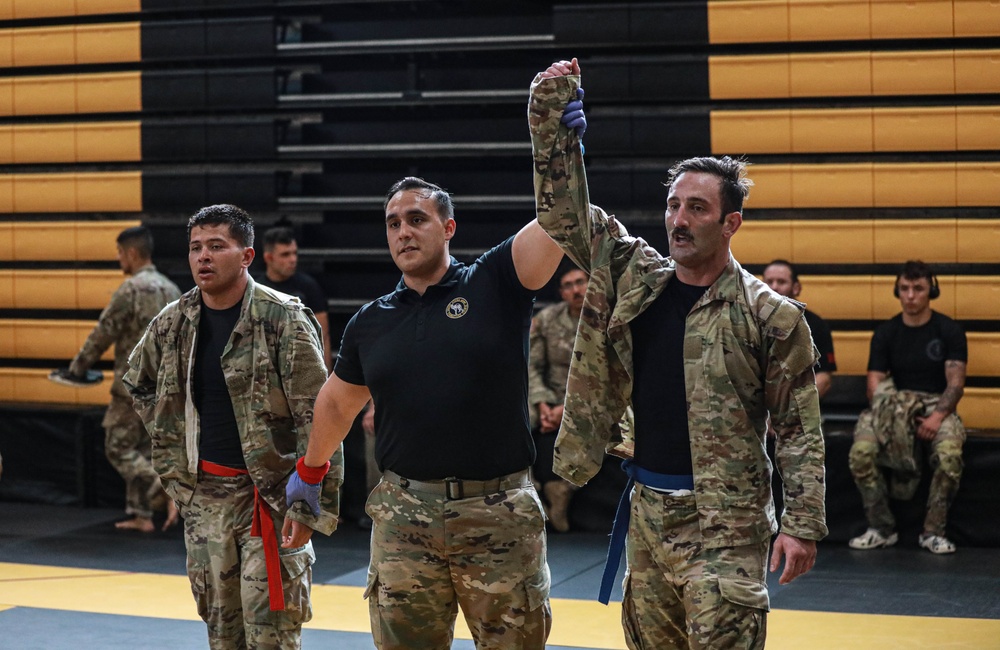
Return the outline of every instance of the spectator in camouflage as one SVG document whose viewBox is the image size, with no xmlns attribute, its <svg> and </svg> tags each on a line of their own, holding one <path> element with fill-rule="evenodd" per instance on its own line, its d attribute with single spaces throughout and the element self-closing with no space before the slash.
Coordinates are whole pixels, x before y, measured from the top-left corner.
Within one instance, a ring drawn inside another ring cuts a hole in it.
<svg viewBox="0 0 1000 650">
<path fill-rule="evenodd" d="M 329 454 L 315 513 L 300 506 L 287 508 L 284 497 L 285 485 L 299 455 L 305 452 L 312 421 L 313 402 L 326 377 L 319 323 L 299 300 L 254 283 L 247 270 L 253 258 L 253 224 L 248 214 L 234 205 L 216 205 L 201 209 L 188 221 L 189 263 L 196 286 L 154 318 L 130 357 L 124 382 L 152 439 L 153 464 L 184 518 L 188 573 L 199 614 L 206 623 L 212 650 L 252 648 L 291 650 L 301 647 L 301 625 L 311 618 L 310 589 L 314 553 L 309 539 L 314 529 L 329 535 L 337 525 L 344 456 L 336 446 Z"/>
<path fill-rule="evenodd" d="M 155 510 L 166 510 L 166 518 L 162 526 L 163 531 L 176 524 L 178 519 L 176 506 L 164 491 L 150 460 L 150 440 L 141 420 L 132 407 L 132 400 L 121 381 L 127 369 L 128 356 L 153 318 L 168 304 L 181 296 L 178 287 L 152 264 L 153 236 L 147 227 L 138 226 L 123 230 L 117 237 L 117 252 L 119 264 L 127 278 L 113 294 L 109 304 L 102 312 L 96 325 L 69 367 L 70 376 L 83 376 L 110 346 L 114 345 L 114 377 L 111 389 L 111 401 L 101 425 L 105 428 L 105 454 L 112 467 L 122 476 L 126 485 L 126 512 L 131 518 L 115 523 L 116 528 L 150 533 L 154 531 L 153 515 Z"/>
<path fill-rule="evenodd" d="M 862 413 L 856 426 L 849 460 L 851 471 L 862 498 L 869 529 L 849 541 L 850 547 L 861 551 L 893 546 L 898 540 L 895 520 L 889 507 L 889 492 L 881 469 L 886 463 L 886 448 L 892 441 L 887 425 L 878 426 L 879 421 L 888 420 L 890 425 L 904 423 L 905 448 L 927 454 L 933 473 L 923 530 L 918 537 L 918 545 L 935 554 L 954 553 L 957 547 L 946 535 L 947 513 L 957 493 L 963 469 L 962 449 L 966 436 L 964 426 L 955 409 L 964 392 L 968 351 L 965 331 L 954 320 L 931 309 L 930 302 L 941 294 L 936 277 L 928 265 L 917 259 L 905 263 L 896 280 L 894 292 L 902 307 L 901 313 L 877 327 L 871 341 L 867 377 L 868 398 L 873 406 Z M 915 417 L 902 416 L 890 403 L 889 412 L 880 419 L 878 405 L 888 383 L 895 395 L 917 404 Z"/>
<path fill-rule="evenodd" d="M 582 308 L 587 282 L 586 274 L 568 262 L 557 272 L 560 302 L 540 310 L 532 320 L 530 339 L 528 375 L 530 412 L 537 455 L 533 470 L 534 479 L 540 484 L 547 506 L 547 514 L 552 527 L 559 532 L 567 532 L 570 528 L 568 513 L 571 498 L 577 487 L 552 472 L 554 444 L 562 417 L 566 383 L 577 325 Z"/>
<path fill-rule="evenodd" d="M 580 486 L 596 474 L 606 451 L 629 459 L 625 465 L 635 486 L 621 511 L 628 523 L 622 620 L 629 648 L 763 649 L 769 603 L 765 579 L 770 538 L 778 529 L 771 491 L 771 465 L 764 446 L 770 420 L 776 434 L 776 459 L 783 481 L 785 507 L 770 563 L 771 572 L 785 565 L 778 582 L 785 584 L 810 570 L 816 559 L 816 541 L 826 536 L 824 448 L 813 368 L 817 357 L 800 306 L 780 296 L 737 264 L 728 245 L 742 223 L 742 203 L 750 188 L 743 163 L 727 158 L 694 158 L 676 164 L 668 173 L 665 221 L 671 256 L 666 258 L 641 239 L 632 237 L 618 220 L 590 202 L 580 137 L 585 127 L 578 62 L 554 62 L 532 82 L 528 113 L 533 148 L 537 222 L 590 277 L 569 372 L 562 426 L 555 447 L 555 471 Z M 634 429 L 625 436 L 618 423 L 630 405 L 634 410 Z"/>
</svg>

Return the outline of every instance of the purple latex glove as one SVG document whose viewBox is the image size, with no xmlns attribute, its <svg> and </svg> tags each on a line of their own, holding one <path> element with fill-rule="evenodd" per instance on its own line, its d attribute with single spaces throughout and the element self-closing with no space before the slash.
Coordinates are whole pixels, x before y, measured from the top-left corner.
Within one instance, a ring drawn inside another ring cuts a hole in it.
<svg viewBox="0 0 1000 650">
<path fill-rule="evenodd" d="M 584 89 L 578 88 L 576 92 L 577 98 L 567 103 L 562 117 L 560 123 L 575 131 L 578 137 L 582 139 L 587 128 L 587 122 L 583 106 Z"/>
<path fill-rule="evenodd" d="M 305 482 L 296 471 L 291 473 L 286 485 L 286 503 L 290 507 L 297 501 L 304 501 L 310 509 L 315 517 L 320 515 L 320 506 L 319 501 L 322 484 L 322 482 L 313 484 Z"/>
</svg>

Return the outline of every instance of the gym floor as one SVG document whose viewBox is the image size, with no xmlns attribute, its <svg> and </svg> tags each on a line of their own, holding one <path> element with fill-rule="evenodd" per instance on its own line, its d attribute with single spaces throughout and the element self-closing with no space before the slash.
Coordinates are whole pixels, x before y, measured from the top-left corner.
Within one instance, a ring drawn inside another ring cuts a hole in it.
<svg viewBox="0 0 1000 650">
<path fill-rule="evenodd" d="M 184 544 L 179 528 L 147 535 L 116 530 L 112 524 L 123 517 L 121 511 L 0 502 L 0 647 L 6 650 L 149 649 L 206 648 L 205 627 L 197 617 L 184 570 Z M 820 544 L 818 563 L 813 571 L 785 587 L 770 579 L 772 609 L 769 619 L 769 650 L 915 649 L 1000 650 L 1000 549 L 961 548 L 952 556 L 934 556 L 918 548 L 915 540 L 903 540 L 894 548 L 866 552 L 849 550 L 843 544 Z M 613 593 L 611 607 L 599 605 L 595 598 L 606 551 L 607 536 L 589 533 L 549 534 L 549 561 L 553 577 L 551 597 L 554 620 L 548 647 L 568 649 L 625 648 L 620 625 L 620 587 Z M 368 558 L 368 532 L 348 522 L 330 537 L 317 535 L 313 593 L 314 617 L 304 631 L 303 648 L 372 649 L 368 628 L 367 605 L 362 596 Z M 464 650 L 475 648 L 461 620 L 453 648 Z"/>
</svg>

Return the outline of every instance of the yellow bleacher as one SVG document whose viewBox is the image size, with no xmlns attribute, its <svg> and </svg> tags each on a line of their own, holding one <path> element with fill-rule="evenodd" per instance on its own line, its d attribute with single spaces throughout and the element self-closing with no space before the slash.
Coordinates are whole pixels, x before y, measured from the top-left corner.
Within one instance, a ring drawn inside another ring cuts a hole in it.
<svg viewBox="0 0 1000 650">
<path fill-rule="evenodd" d="M 140 22 L 75 25 L 0 29 L 0 68 L 39 66 L 56 66 L 98 63 L 114 63 L 137 62 L 141 59 L 141 47 Z"/>
<path fill-rule="evenodd" d="M 69 115 L 78 114 L 138 112 L 142 110 L 142 89 L 141 72 L 130 71 L 12 77 L 0 77 L 0 117 L 36 115 Z"/>
<path fill-rule="evenodd" d="M 794 260 L 801 264 L 847 264 L 902 263 L 909 259 L 921 259 L 929 263 L 991 263 L 997 261 L 1000 248 L 1000 219 L 826 219 L 803 219 L 756 221 L 749 213 L 731 243 L 732 251 L 741 262 L 749 264 L 765 264 L 777 258 Z"/>
<path fill-rule="evenodd" d="M 854 163 L 829 163 L 757 164 L 750 167 L 748 174 L 755 184 L 745 205 L 749 208 L 815 208 L 986 207 L 1000 205 L 1000 163 L 990 162 L 891 163 L 858 162 Z"/>
<path fill-rule="evenodd" d="M 127 228 L 141 225 L 140 220 L 122 221 L 46 221 L 0 222 L 0 261 L 109 261 L 117 259 L 115 241 L 118 233 Z"/>
<path fill-rule="evenodd" d="M 111 14 L 122 13 L 133 13 L 141 11 L 141 0 L 0 0 L 0 20 L 14 20 Z"/>
<path fill-rule="evenodd" d="M 111 296 L 124 279 L 120 270 L 56 270 L 0 269 L 0 309 L 62 309 L 95 310 L 103 309 L 108 303 Z"/>
<path fill-rule="evenodd" d="M 807 41 L 983 37 L 1000 35 L 1000 5 L 993 0 L 708 0 L 709 41 L 714 44 Z"/>
<path fill-rule="evenodd" d="M 854 97 L 908 95 L 912 96 L 997 93 L 1000 89 L 1000 49 L 969 50 L 916 50 L 885 52 L 858 51 L 848 52 L 739 55 L 714 55 L 709 57 L 709 90 L 712 100 L 811 97 Z"/>
<path fill-rule="evenodd" d="M 718 154 L 797 153 L 848 153 L 924 151 L 971 151 L 1000 149 L 1000 106 L 948 106 L 943 107 L 853 108 L 743 110 L 739 111 L 727 110 L 712 111 L 710 116 L 712 151 Z"/>
<path fill-rule="evenodd" d="M 0 177 L 0 212 L 15 213 L 130 212 L 142 211 L 142 182 L 141 171 L 122 172 L 102 172 L 10 174 Z"/>
<path fill-rule="evenodd" d="M 73 359 L 96 324 L 97 321 L 40 319 L 0 319 L 0 357 L 22 359 Z M 113 349 L 109 348 L 102 356 L 103 360 L 113 360 Z"/>
<path fill-rule="evenodd" d="M 135 162 L 141 160 L 141 123 L 137 121 L 121 122 L 99 122 L 30 124 L 0 125 L 0 165 L 55 163 L 116 162 Z"/>
</svg>

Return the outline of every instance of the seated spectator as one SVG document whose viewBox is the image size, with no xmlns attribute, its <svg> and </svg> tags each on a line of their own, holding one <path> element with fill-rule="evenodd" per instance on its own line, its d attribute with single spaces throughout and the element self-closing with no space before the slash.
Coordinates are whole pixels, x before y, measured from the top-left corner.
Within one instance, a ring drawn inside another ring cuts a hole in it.
<svg viewBox="0 0 1000 650">
<path fill-rule="evenodd" d="M 967 343 L 964 331 L 954 320 L 931 309 L 930 302 L 940 294 L 938 282 L 929 266 L 919 261 L 907 261 L 896 280 L 894 293 L 900 300 L 902 312 L 876 328 L 871 342 L 867 378 L 867 390 L 871 408 L 863 411 L 856 426 L 850 456 L 850 468 L 861 495 L 869 528 L 865 533 L 850 540 L 850 548 L 865 550 L 893 546 L 899 539 L 887 498 L 911 499 L 920 479 L 920 450 L 929 445 L 929 461 L 933 474 L 923 530 L 919 537 L 920 546 L 935 554 L 952 553 L 957 548 L 945 535 L 947 513 L 957 491 L 963 468 L 962 447 L 966 437 L 963 425 L 955 411 L 964 391 L 967 357 Z M 882 468 L 892 469 L 891 490 L 887 484 Z"/>
<path fill-rule="evenodd" d="M 530 337 L 529 376 L 529 410 L 537 455 L 533 469 L 535 480 L 541 484 L 551 525 L 557 532 L 569 531 L 568 509 L 571 498 L 577 487 L 553 473 L 553 450 L 561 422 L 569 367 L 577 326 L 587 285 L 587 275 L 567 261 L 557 273 L 560 302 L 540 310 L 532 320 Z"/>
<path fill-rule="evenodd" d="M 821 398 L 829 391 L 832 383 L 832 375 L 837 369 L 831 332 L 829 327 L 820 316 L 806 309 L 804 315 L 811 332 L 814 344 L 819 352 L 819 358 L 815 373 L 817 390 Z M 798 274 L 792 263 L 782 259 L 775 259 L 764 269 L 763 280 L 775 292 L 785 297 L 797 299 L 802 289 Z"/>
</svg>

